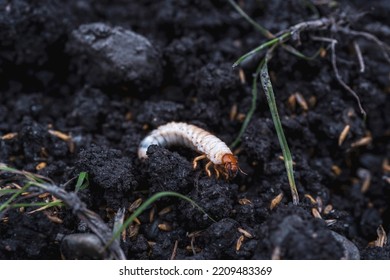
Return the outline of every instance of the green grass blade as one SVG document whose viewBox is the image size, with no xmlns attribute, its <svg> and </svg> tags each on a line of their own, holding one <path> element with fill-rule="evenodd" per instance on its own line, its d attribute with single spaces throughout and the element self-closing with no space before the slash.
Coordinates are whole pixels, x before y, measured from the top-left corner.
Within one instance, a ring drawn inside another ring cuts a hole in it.
<svg viewBox="0 0 390 280">
<path fill-rule="evenodd" d="M 237 61 L 233 63 L 233 68 L 237 66 L 241 63 L 246 59 L 251 56 L 261 51 L 262 50 L 275 45 L 275 44 L 282 43 L 293 34 L 291 32 L 287 32 L 285 33 L 284 33 L 278 37 L 270 40 L 264 43 L 240 57 Z"/>
<path fill-rule="evenodd" d="M 30 183 L 29 185 L 28 183 L 20 189 L 11 196 L 7 201 L 0 205 L 0 212 L 1 212 L 5 209 L 9 207 L 12 202 L 13 201 L 18 197 L 30 187 Z"/>
<path fill-rule="evenodd" d="M 299 204 L 299 197 L 295 182 L 293 171 L 293 166 L 291 154 L 288 145 L 287 141 L 284 134 L 281 122 L 279 117 L 272 85 L 269 75 L 267 65 L 268 59 L 266 58 L 261 68 L 260 77 L 263 88 L 267 98 L 267 100 L 275 127 L 283 155 L 289 183 L 292 195 L 293 201 L 295 205 Z"/>
<path fill-rule="evenodd" d="M 85 189 L 89 186 L 89 182 L 88 173 L 86 172 L 81 172 L 78 177 L 78 179 L 75 187 L 75 191 L 77 194 L 77 192 Z"/>
<path fill-rule="evenodd" d="M 289 45 L 283 44 L 282 45 L 282 46 L 285 50 L 294 55 L 298 57 L 299 58 L 306 60 L 313 60 L 319 55 L 321 50 L 320 49 L 316 51 L 313 55 L 310 56 L 306 55 L 299 51 L 295 48 Z"/>
<path fill-rule="evenodd" d="M 272 38 L 275 36 L 265 28 L 260 25 L 247 15 L 236 2 L 232 0 L 228 0 L 230 4 L 234 7 L 239 14 L 243 17 L 256 29 L 264 36 L 267 38 Z"/>
<path fill-rule="evenodd" d="M 0 197 L 10 194 L 13 194 L 19 191 L 18 189 L 1 189 L 0 192 Z"/>
<path fill-rule="evenodd" d="M 259 64 L 253 77 L 252 88 L 252 98 L 251 107 L 250 109 L 246 115 L 245 119 L 241 127 L 240 131 L 238 135 L 230 147 L 233 148 L 237 146 L 240 142 L 242 136 L 250 122 L 251 119 L 256 109 L 256 105 L 258 94 L 258 85 L 257 87 L 258 80 L 258 76 L 260 72 L 261 68 L 263 62 Z"/>
<path fill-rule="evenodd" d="M 10 204 L 9 208 L 10 207 L 14 208 L 25 207 L 46 207 L 46 209 L 51 207 L 60 206 L 64 206 L 63 202 L 59 200 L 55 200 L 57 201 L 47 202 L 43 202 L 21 203 L 16 203 Z"/>
<path fill-rule="evenodd" d="M 112 239 L 106 244 L 105 248 L 108 248 L 114 240 L 116 240 L 121 235 L 122 231 L 126 229 L 135 219 L 153 203 L 157 200 L 163 197 L 166 197 L 171 196 L 180 198 L 189 202 L 203 213 L 207 215 L 212 221 L 217 222 L 212 218 L 195 202 L 191 199 L 186 196 L 183 195 L 175 192 L 171 192 L 167 191 L 168 192 L 161 192 L 157 193 L 152 196 L 137 208 L 130 217 L 126 219 L 126 220 L 123 224 L 118 230 L 114 232 Z"/>
</svg>

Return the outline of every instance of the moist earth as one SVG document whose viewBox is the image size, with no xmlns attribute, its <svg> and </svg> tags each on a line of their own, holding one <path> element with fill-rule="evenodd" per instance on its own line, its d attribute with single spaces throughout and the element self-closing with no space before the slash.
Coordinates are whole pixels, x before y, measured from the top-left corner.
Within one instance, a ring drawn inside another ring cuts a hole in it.
<svg viewBox="0 0 390 280">
<path fill-rule="evenodd" d="M 163 1 L 50 1 L 46 0 L 30 1 L 15 0 L 0 2 L 0 161 L 16 169 L 29 171 L 49 178 L 68 192 L 75 191 L 76 177 L 82 172 L 88 172 L 90 186 L 76 193 L 89 209 L 95 212 L 112 228 L 116 212 L 124 208 L 126 218 L 135 210 L 131 206 L 140 198 L 145 201 L 154 194 L 167 191 L 180 193 L 193 200 L 202 210 L 177 197 L 163 197 L 147 208 L 120 239 L 126 259 L 390 259 L 390 245 L 378 241 L 390 228 L 390 101 L 390 65 L 383 50 L 373 41 L 336 32 L 332 33 L 337 41 L 337 64 L 340 76 L 359 96 L 367 117 L 361 114 L 354 97 L 336 81 L 329 44 L 313 40 L 312 36 L 331 36 L 325 31 L 302 32 L 300 40 L 293 41 L 292 46 L 307 56 L 320 52 L 314 59 L 303 59 L 279 47 L 268 65 L 281 121 L 294 160 L 294 173 L 300 200 L 298 205 L 293 204 L 281 150 L 266 100 L 260 84 L 255 112 L 235 151 L 244 173 L 231 180 L 207 176 L 202 166 L 194 170 L 191 161 L 199 154 L 185 147 L 149 147 L 147 161 L 137 159 L 138 144 L 148 132 L 170 121 L 188 122 L 208 130 L 230 145 L 236 138 L 252 103 L 252 75 L 264 52 L 235 69 L 231 66 L 239 57 L 267 40 L 225 0 L 191 1 L 187 0 Z M 30 213 L 37 207 L 9 209 L 0 221 L 0 259 L 21 259 L 102 258 L 92 247 L 99 243 L 84 222 L 80 220 L 68 206 Z M 298 23 L 323 17 L 345 16 L 350 19 L 351 29 L 369 33 L 390 45 L 389 1 L 295 1 L 237 1 L 253 20 L 275 34 Z M 361 72 L 354 42 L 360 46 L 365 69 Z M 348 124 L 349 132 L 340 143 L 340 135 Z M 2 174 L 1 180 L 9 179 L 8 174 Z M 0 203 L 4 203 L 8 197 L 2 196 Z"/>
</svg>

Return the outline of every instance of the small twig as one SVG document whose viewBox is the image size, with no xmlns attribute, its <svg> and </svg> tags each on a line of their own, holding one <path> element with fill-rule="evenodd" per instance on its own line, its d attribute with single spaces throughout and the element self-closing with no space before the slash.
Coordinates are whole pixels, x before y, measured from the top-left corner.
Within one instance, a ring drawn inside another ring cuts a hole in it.
<svg viewBox="0 0 390 280">
<path fill-rule="evenodd" d="M 353 45 L 355 50 L 355 52 L 357 56 L 360 68 L 360 73 L 364 73 L 365 69 L 365 65 L 364 61 L 359 44 L 355 41 L 353 41 Z"/>
<path fill-rule="evenodd" d="M 366 117 L 366 113 L 361 104 L 359 96 L 358 96 L 354 90 L 350 87 L 342 80 L 341 76 L 338 71 L 336 59 L 336 55 L 335 46 L 337 42 L 336 40 L 333 40 L 331 44 L 332 56 L 332 66 L 337 79 L 340 85 L 346 89 L 346 90 L 352 94 L 352 95 L 356 100 L 358 104 L 360 111 L 364 117 L 365 118 Z"/>
<path fill-rule="evenodd" d="M 382 50 L 382 52 L 386 60 L 390 63 L 390 58 L 387 52 L 390 52 L 390 46 L 386 44 L 380 40 L 374 35 L 370 33 L 361 31 L 357 31 L 349 29 L 350 28 L 338 28 L 337 31 L 339 31 L 343 33 L 348 35 L 362 37 L 370 41 L 372 41 L 379 46 Z"/>
<path fill-rule="evenodd" d="M 335 47 L 337 43 L 337 40 L 330 38 L 313 36 L 312 39 L 315 40 L 326 42 L 330 43 L 331 49 L 331 57 L 332 67 L 335 74 L 337 80 L 339 84 L 351 94 L 356 100 L 361 113 L 364 117 L 365 118 L 366 117 L 366 113 L 361 104 L 360 99 L 356 92 L 343 81 L 341 76 L 339 73 L 337 65 L 337 59 Z"/>
<path fill-rule="evenodd" d="M 320 30 L 324 28 L 326 28 L 333 23 L 333 20 L 329 18 L 321 18 L 321 19 L 310 21 L 302 22 L 295 25 L 287 29 L 276 34 L 276 37 L 280 37 L 281 35 L 285 33 L 289 33 L 291 36 L 293 40 L 299 40 L 300 33 L 307 30 Z"/>
<path fill-rule="evenodd" d="M 174 260 L 176 258 L 178 245 L 179 241 L 177 239 L 174 244 L 174 247 L 171 255 L 170 260 Z"/>
</svg>

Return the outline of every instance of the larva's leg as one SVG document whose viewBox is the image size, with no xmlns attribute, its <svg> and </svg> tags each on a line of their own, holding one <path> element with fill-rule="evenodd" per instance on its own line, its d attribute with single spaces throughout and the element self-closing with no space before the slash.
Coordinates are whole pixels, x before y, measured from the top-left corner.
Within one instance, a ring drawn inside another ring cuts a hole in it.
<svg viewBox="0 0 390 280">
<path fill-rule="evenodd" d="M 215 164 L 213 167 L 216 174 L 216 178 L 218 179 L 220 175 L 220 173 L 217 167 L 216 166 Z"/>
<path fill-rule="evenodd" d="M 205 170 L 208 176 L 211 177 L 212 174 L 211 173 L 210 168 L 212 164 L 211 160 L 210 162 L 207 163 L 205 167 Z"/>
<path fill-rule="evenodd" d="M 199 161 L 206 158 L 207 157 L 204 153 L 203 155 L 201 155 L 197 157 L 193 160 L 193 169 L 196 169 L 198 164 L 198 160 Z"/>
</svg>

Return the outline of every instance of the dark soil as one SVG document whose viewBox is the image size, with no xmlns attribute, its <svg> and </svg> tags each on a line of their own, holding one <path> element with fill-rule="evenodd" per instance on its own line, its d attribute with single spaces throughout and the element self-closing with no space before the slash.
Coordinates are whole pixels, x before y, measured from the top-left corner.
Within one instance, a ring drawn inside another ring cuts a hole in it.
<svg viewBox="0 0 390 280">
<path fill-rule="evenodd" d="M 241 175 L 230 181 L 207 176 L 202 168 L 192 170 L 192 160 L 198 154 L 181 146 L 172 149 L 150 146 L 148 160 L 141 162 L 137 157 L 138 142 L 151 130 L 170 121 L 188 122 L 209 130 L 229 144 L 236 138 L 251 103 L 251 78 L 260 55 L 244 67 L 246 83 L 240 82 L 238 70 L 231 67 L 237 58 L 266 40 L 224 0 L 191 1 L 187 0 L 163 1 L 80 1 L 0 1 L 0 161 L 12 167 L 46 176 L 70 192 L 74 190 L 75 181 L 63 185 L 83 171 L 89 172 L 90 186 L 77 195 L 112 228 L 115 213 L 122 208 L 128 209 L 139 197 L 145 200 L 159 191 L 175 191 L 187 196 L 200 205 L 215 222 L 186 201 L 171 197 L 158 200 L 138 218 L 140 224 L 123 236 L 121 245 L 127 259 L 243 259 L 390 259 L 390 245 L 375 243 L 380 225 L 387 234 L 390 229 L 390 176 L 389 171 L 390 149 L 390 66 L 375 43 L 357 37 L 367 69 L 361 74 L 351 37 L 336 31 L 338 68 L 343 80 L 357 92 L 367 113 L 367 120 L 360 114 L 356 101 L 337 81 L 332 68 L 330 51 L 325 43 L 312 41 L 309 31 L 301 33 L 301 44 L 293 43 L 298 50 L 310 56 L 323 46 L 322 55 L 310 61 L 299 58 L 279 48 L 268 66 L 275 91 L 280 117 L 293 156 L 296 181 L 301 202 L 298 206 L 293 205 L 281 151 L 264 93 L 260 89 L 256 111 L 237 151 L 240 166 L 248 175 Z M 100 257 L 89 250 L 95 241 L 89 228 L 67 207 L 29 213 L 33 208 L 8 210 L 0 223 L 0 259 L 47 259 Z M 390 44 L 389 1 L 328 1 L 337 5 L 319 4 L 313 5 L 321 17 L 346 15 L 351 18 L 351 29 L 372 33 L 386 43 Z M 303 21 L 314 20 L 316 16 L 308 1 L 238 1 L 253 19 L 275 33 Z M 72 252 L 72 233 L 87 237 L 81 252 Z M 291 103 L 291 96 L 299 92 L 307 102 L 309 109 Z M 351 129 L 342 145 L 338 144 L 339 136 L 347 124 Z M 71 136 L 71 141 L 66 141 L 52 134 L 53 129 Z M 271 210 L 270 203 L 280 194 L 284 194 L 281 202 Z M 319 36 L 331 36 L 328 30 L 311 32 Z M 371 140 L 360 145 L 355 143 L 366 137 Z M 237 106 L 238 114 L 230 116 L 233 106 Z M 42 162 L 47 163 L 43 169 L 36 167 Z M 1 204 L 9 197 L 0 197 Z"/>
</svg>

